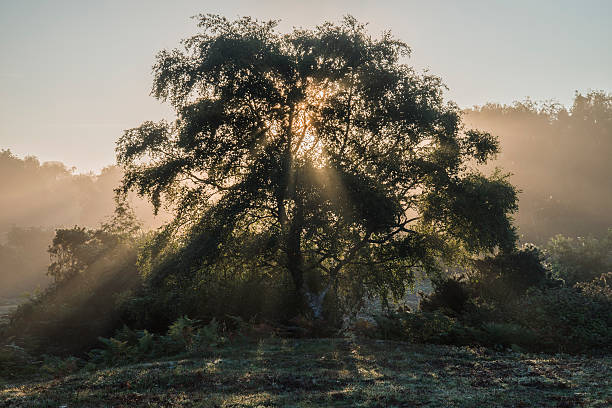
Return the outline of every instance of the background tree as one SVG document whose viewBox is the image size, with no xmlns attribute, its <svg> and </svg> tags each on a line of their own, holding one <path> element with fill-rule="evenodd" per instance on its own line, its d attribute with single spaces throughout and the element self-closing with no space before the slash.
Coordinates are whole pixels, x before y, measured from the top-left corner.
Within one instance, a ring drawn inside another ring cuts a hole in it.
<svg viewBox="0 0 612 408">
<path fill-rule="evenodd" d="M 550 240 L 545 248 L 547 255 L 547 260 L 554 275 L 564 281 L 567 286 L 572 286 L 578 283 L 590 282 L 608 272 L 612 272 L 612 227 L 605 236 L 598 238 L 592 236 L 572 238 L 561 235 L 557 235 Z"/>
<path fill-rule="evenodd" d="M 64 354 L 84 353 L 98 344 L 100 336 L 108 336 L 126 323 L 132 323 L 123 306 L 126 300 L 132 298 L 141 286 L 141 276 L 137 268 L 138 245 L 142 237 L 141 231 L 132 210 L 123 202 L 119 201 L 115 214 L 98 229 L 90 229 L 76 226 L 70 229 L 57 229 L 48 250 L 52 260 L 47 272 L 53 279 L 52 283 L 20 305 L 10 316 L 10 323 L 1 335 L 6 339 L 14 339 L 17 344 L 37 353 Z"/>
<path fill-rule="evenodd" d="M 68 231 L 75 225 L 87 228 L 97 228 L 104 220 L 112 215 L 116 205 L 114 201 L 114 190 L 120 183 L 123 173 L 118 166 L 109 166 L 102 169 L 99 173 L 77 174 L 62 163 L 58 162 L 48 162 L 42 163 L 35 157 L 18 158 L 9 151 L 0 149 L 0 250 L 0 297 L 17 298 L 27 292 L 46 287 L 50 281 L 46 273 L 49 262 L 48 250 L 56 229 Z M 154 218 L 151 204 L 131 193 L 128 200 L 146 229 L 156 228 L 168 221 L 167 214 L 160 214 Z"/>
<path fill-rule="evenodd" d="M 500 166 L 513 173 L 510 181 L 521 190 L 519 211 L 516 222 L 523 240 L 544 245 L 554 235 L 561 234 L 573 237 L 593 235 L 602 238 L 612 224 L 612 177 L 612 163 L 609 158 L 612 154 L 612 95 L 601 91 L 591 91 L 586 94 L 576 93 L 573 105 L 567 108 L 554 102 L 538 103 L 528 100 L 508 105 L 489 104 L 465 111 L 464 120 L 472 126 L 498 135 L 503 154 L 491 165 Z"/>
<path fill-rule="evenodd" d="M 117 144 L 118 161 L 124 168 L 123 191 L 134 190 L 150 198 L 157 209 L 164 200 L 173 205 L 177 216 L 160 237 L 179 236 L 178 247 L 150 276 L 158 282 L 192 274 L 229 256 L 271 271 L 284 271 L 290 278 L 302 309 L 308 304 L 315 317 L 321 315 L 326 294 L 334 293 L 333 299 L 348 298 L 355 292 L 374 291 L 383 295 L 402 296 L 418 270 L 432 273 L 438 269 L 438 260 L 459 248 L 474 252 L 513 248 L 515 237 L 509 214 L 516 209 L 516 191 L 499 171 L 487 178 L 470 165 L 484 162 L 499 149 L 496 141 L 489 133 L 462 130 L 458 106 L 443 101 L 443 86 L 437 77 L 419 74 L 399 61 L 411 50 L 387 33 L 374 40 L 362 24 L 347 16 L 340 25 L 326 23 L 312 30 L 297 29 L 287 35 L 275 32 L 275 22 L 259 22 L 245 17 L 232 22 L 216 15 L 198 16 L 201 33 L 182 42 L 185 48 L 158 53 L 152 95 L 173 105 L 178 116 L 174 122 L 148 122 L 126 132 Z"/>
</svg>

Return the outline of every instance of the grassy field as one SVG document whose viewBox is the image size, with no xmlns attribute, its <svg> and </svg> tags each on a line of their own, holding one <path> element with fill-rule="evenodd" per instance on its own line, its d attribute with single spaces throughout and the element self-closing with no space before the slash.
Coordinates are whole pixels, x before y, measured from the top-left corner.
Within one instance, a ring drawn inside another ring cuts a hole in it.
<svg viewBox="0 0 612 408">
<path fill-rule="evenodd" d="M 277 406 L 313 407 L 320 406 L 353 407 L 397 407 L 416 406 L 439 407 L 569 407 L 578 406 L 607 407 L 612 405 L 612 358 L 591 358 L 562 355 L 557 356 L 494 352 L 484 349 L 375 341 L 335 339 L 301 340 L 272 339 L 256 343 L 226 346 L 204 355 L 169 361 L 157 361 L 134 365 L 96 370 L 84 370 L 68 376 L 17 383 L 0 384 L 0 407 L 38 406 L 65 407 L 222 407 Z"/>
</svg>

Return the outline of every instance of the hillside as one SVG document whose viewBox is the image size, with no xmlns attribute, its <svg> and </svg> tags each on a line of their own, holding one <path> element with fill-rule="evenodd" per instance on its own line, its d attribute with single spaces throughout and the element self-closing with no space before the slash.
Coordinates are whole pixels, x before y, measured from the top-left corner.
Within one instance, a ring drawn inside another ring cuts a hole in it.
<svg viewBox="0 0 612 408">
<path fill-rule="evenodd" d="M 78 372 L 72 375 L 28 382 L 0 383 L 0 407 L 41 406 L 89 407 L 93 406 L 168 407 L 322 406 L 367 407 L 393 406 L 462 407 L 571 407 L 576 406 L 603 407 L 612 404 L 612 359 L 560 355 L 556 356 L 499 352 L 477 348 L 422 345 L 395 342 L 337 339 L 303 340 L 269 339 L 258 343 L 236 344 L 213 350 L 204 355 L 105 369 Z"/>
</svg>

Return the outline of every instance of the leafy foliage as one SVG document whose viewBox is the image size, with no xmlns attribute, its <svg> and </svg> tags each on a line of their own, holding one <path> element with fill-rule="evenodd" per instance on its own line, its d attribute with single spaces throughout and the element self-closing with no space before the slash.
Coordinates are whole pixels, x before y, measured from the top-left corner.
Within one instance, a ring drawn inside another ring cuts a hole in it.
<svg viewBox="0 0 612 408">
<path fill-rule="evenodd" d="M 390 313 L 386 315 L 379 315 L 375 317 L 379 332 L 384 339 L 398 339 L 418 343 L 448 343 L 450 335 L 456 324 L 455 320 L 438 311 L 430 312 L 418 312 L 416 313 L 404 311 L 394 313 Z"/>
<path fill-rule="evenodd" d="M 96 343 L 97 336 L 111 334 L 121 323 L 121 301 L 139 288 L 141 279 L 136 267 L 137 251 L 136 237 L 131 232 L 120 234 L 118 230 L 131 231 L 129 226 L 121 226 L 122 222 L 134 221 L 118 213 L 117 217 L 99 229 L 93 230 L 83 228 L 61 229 L 57 231 L 50 249 L 53 261 L 49 268 L 49 274 L 55 279 L 49 287 L 20 306 L 11 316 L 4 337 L 14 339 L 16 343 L 36 353 L 65 354 L 74 354 L 86 352 Z"/>
<path fill-rule="evenodd" d="M 540 291 L 536 291 L 516 302 L 510 310 L 512 320 L 530 329 L 537 334 L 540 344 L 540 348 L 550 351 L 577 352 L 589 350 L 597 352 L 609 352 L 612 344 L 612 297 L 593 296 L 591 293 L 574 288 L 556 288 Z"/>
<path fill-rule="evenodd" d="M 527 246 L 519 250 L 477 260 L 473 265 L 474 269 L 466 272 L 465 276 L 434 280 L 434 291 L 422 298 L 419 312 L 393 315 L 391 321 L 379 322 L 380 337 L 386 338 L 389 327 L 395 327 L 395 337 L 415 341 L 415 336 L 406 328 L 416 321 L 423 321 L 423 327 L 435 327 L 440 320 L 437 313 L 446 316 L 448 324 L 438 332 L 435 341 L 453 344 L 479 344 L 494 347 L 511 347 L 518 350 L 557 352 L 609 352 L 612 341 L 612 304 L 611 273 L 605 274 L 590 282 L 581 283 L 571 287 L 564 286 L 563 282 L 553 277 L 542 263 L 544 259 L 537 247 Z"/>
<path fill-rule="evenodd" d="M 148 122 L 126 132 L 117 144 L 117 160 L 125 169 L 122 191 L 134 190 L 150 199 L 157 209 L 165 201 L 174 207 L 176 217 L 151 248 L 149 283 L 162 287 L 198 274 L 215 273 L 230 262 L 249 264 L 271 279 L 286 282 L 288 276 L 295 301 L 293 313 L 306 312 L 316 317 L 330 316 L 330 309 L 344 307 L 367 293 L 401 297 L 412 282 L 414 270 L 437 271 L 440 257 L 449 257 L 458 246 L 474 252 L 513 247 L 516 237 L 508 216 L 516 209 L 516 191 L 499 172 L 487 178 L 471 167 L 473 163 L 484 163 L 499 150 L 494 137 L 487 133 L 462 129 L 458 106 L 443 101 L 441 80 L 428 74 L 420 75 L 399 60 L 410 52 L 408 47 L 388 34 L 374 40 L 354 18 L 348 16 L 341 24 L 326 23 L 311 30 L 297 29 L 287 35 L 275 32 L 275 22 L 260 22 L 246 17 L 233 21 L 217 16 L 198 16 L 201 33 L 183 42 L 184 48 L 158 53 L 152 94 L 171 103 L 177 114 L 176 122 Z"/>
<path fill-rule="evenodd" d="M 588 282 L 598 277 L 604 273 L 612 271 L 612 229 L 609 229 L 607 235 L 599 239 L 591 236 L 574 238 L 557 235 L 550 240 L 546 247 L 547 260 L 550 265 L 552 272 L 558 277 L 564 281 L 567 286 L 572 286 L 577 283 L 584 282 Z"/>
<path fill-rule="evenodd" d="M 469 306 L 469 301 L 473 295 L 467 284 L 461 280 L 456 278 L 447 278 L 445 279 L 438 279 L 433 281 L 434 290 L 426 296 L 422 295 L 420 305 L 420 309 L 424 311 L 431 312 L 438 310 L 443 310 L 446 314 L 458 316 L 462 314 Z"/>
<path fill-rule="evenodd" d="M 156 357 L 172 356 L 184 353 L 206 352 L 225 343 L 226 339 L 222 334 L 221 326 L 213 319 L 206 325 L 200 325 L 198 321 L 183 316 L 178 319 L 169 327 L 166 335 L 157 335 L 145 330 L 134 331 L 125 326 L 112 337 L 108 338 L 100 337 L 99 341 L 103 344 L 103 348 L 93 350 L 88 353 L 90 364 L 114 365 L 132 363 Z"/>
<path fill-rule="evenodd" d="M 7 378 L 17 378 L 22 376 L 31 375 L 38 369 L 33 365 L 34 358 L 24 349 L 14 344 L 0 345 L 0 379 Z"/>
<path fill-rule="evenodd" d="M 147 328 L 156 332 L 161 332 L 183 315 L 188 315 L 198 320 L 209 321 L 214 318 L 221 322 L 232 320 L 227 316 L 237 316 L 246 321 L 254 319 L 269 319 L 275 321 L 285 321 L 291 317 L 291 310 L 295 309 L 295 300 L 291 295 L 291 283 L 286 275 L 276 274 L 269 270 L 257 268 L 257 260 L 244 260 L 240 262 L 232 257 L 228 257 L 212 266 L 189 273 L 171 275 L 159 283 L 155 281 L 156 275 L 151 276 L 150 268 L 160 268 L 156 264 L 150 265 L 146 254 L 141 254 L 140 270 L 147 278 L 144 288 L 124 300 L 122 310 L 126 323 L 134 327 Z M 173 271 L 179 265 L 176 252 L 156 259 Z"/>
<path fill-rule="evenodd" d="M 472 285 L 478 296 L 499 302 L 506 302 L 521 296 L 530 288 L 542 288 L 552 286 L 559 286 L 562 282 L 555 280 L 543 263 L 544 257 L 538 247 L 531 245 L 526 245 L 517 251 L 501 253 L 493 257 L 473 260 L 473 269 L 469 273 Z"/>
<path fill-rule="evenodd" d="M 78 371 L 84 365 L 84 360 L 71 356 L 65 358 L 61 358 L 56 356 L 45 355 L 44 360 L 40 369 L 41 371 L 46 373 L 56 378 L 63 377 L 74 373 Z"/>
</svg>

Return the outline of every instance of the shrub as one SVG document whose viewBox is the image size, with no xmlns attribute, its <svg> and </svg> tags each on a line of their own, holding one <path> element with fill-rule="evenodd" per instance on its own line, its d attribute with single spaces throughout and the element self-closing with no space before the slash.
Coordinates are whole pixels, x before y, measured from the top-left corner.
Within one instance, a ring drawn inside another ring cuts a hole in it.
<svg viewBox="0 0 612 408">
<path fill-rule="evenodd" d="M 605 302 L 605 301 L 612 302 L 612 272 L 607 272 L 594 279 L 590 282 L 584 282 L 576 284 L 575 287 L 578 289 L 586 296 Z"/>
<path fill-rule="evenodd" d="M 536 246 L 526 244 L 523 248 L 508 252 L 501 252 L 495 256 L 487 257 L 473 261 L 473 267 L 470 274 L 471 285 L 476 294 L 473 295 L 495 302 L 504 303 L 522 296 L 531 287 L 541 287 L 558 286 L 543 263 L 544 258 L 541 252 Z"/>
<path fill-rule="evenodd" d="M 145 279 L 143 288 L 125 300 L 122 304 L 121 315 L 124 322 L 133 327 L 146 328 L 156 333 L 163 333 L 169 325 L 186 315 L 201 321 L 210 321 L 214 318 L 218 323 L 231 325 L 235 322 L 227 316 L 239 317 L 245 321 L 283 321 L 293 317 L 292 311 L 295 300 L 290 290 L 291 284 L 288 277 L 276 270 L 262 269 L 255 258 L 248 262 L 234 263 L 229 261 L 225 264 L 221 262 L 211 265 L 206 265 L 196 270 L 183 270 L 178 255 L 170 245 L 159 254 L 155 250 L 159 236 L 154 236 L 152 240 L 145 245 L 139 256 L 139 268 Z"/>
<path fill-rule="evenodd" d="M 448 343 L 453 335 L 453 330 L 456 324 L 456 321 L 440 312 L 417 312 L 402 311 L 375 316 L 379 334 L 382 338 L 408 341 L 416 343 Z"/>
<path fill-rule="evenodd" d="M 429 295 L 421 295 L 420 309 L 426 312 L 443 311 L 448 314 L 456 316 L 460 315 L 465 312 L 468 307 L 471 296 L 470 289 L 466 283 L 459 278 L 452 277 L 447 279 L 435 280 L 432 282 L 434 290 Z"/>
<path fill-rule="evenodd" d="M 145 330 L 134 331 L 126 326 L 116 332 L 115 336 L 108 338 L 100 337 L 99 341 L 103 344 L 102 348 L 92 350 L 88 354 L 91 363 L 95 364 L 114 365 L 138 362 L 149 358 L 169 356 L 185 353 L 197 353 L 207 351 L 226 342 L 219 324 L 213 319 L 207 325 L 198 327 L 199 321 L 183 316 L 170 325 L 166 335 L 157 335 Z"/>
<path fill-rule="evenodd" d="M 434 282 L 434 291 L 421 301 L 421 311 L 429 313 L 442 313 L 457 320 L 442 337 L 428 337 L 425 323 L 421 322 L 421 332 L 426 334 L 420 341 L 446 341 L 458 344 L 467 343 L 520 348 L 533 351 L 568 352 L 585 352 L 612 350 L 612 272 L 604 274 L 590 282 L 579 283 L 572 287 L 564 287 L 542 267 L 540 252 L 534 247 L 527 247 L 522 250 L 483 259 L 476 262 L 476 267 L 467 281 L 455 278 Z M 415 336 L 406 328 L 411 327 L 413 333 L 418 333 L 420 319 L 424 319 L 426 314 L 415 314 L 396 320 L 381 320 L 384 336 L 391 334 L 415 341 Z M 426 322 L 431 328 L 435 320 L 429 316 Z"/>
<path fill-rule="evenodd" d="M 168 331 L 168 336 L 178 344 L 179 344 L 181 348 L 186 349 L 192 345 L 195 333 L 196 328 L 195 327 L 200 321 L 190 319 L 186 316 L 181 316 L 173 323 L 169 326 Z M 213 321 L 212 323 L 216 325 L 216 322 Z"/>
<path fill-rule="evenodd" d="M 49 287 L 17 308 L 10 317 L 10 321 L 3 335 L 14 338 L 16 343 L 34 354 L 80 355 L 95 346 L 98 337 L 110 335 L 122 325 L 120 304 L 133 289 L 137 289 L 141 283 L 140 276 L 136 268 L 137 249 L 133 239 L 101 229 L 89 230 L 76 227 L 72 230 L 59 230 L 51 248 L 55 261 L 50 265 L 50 270 L 55 280 Z"/>
<path fill-rule="evenodd" d="M 49 356 L 45 356 L 43 364 L 41 368 L 42 371 L 54 377 L 62 377 L 73 373 L 77 371 L 84 365 L 84 361 L 78 358 L 74 357 L 61 358 L 54 356 Z"/>
<path fill-rule="evenodd" d="M 586 289 L 564 287 L 532 291 L 509 308 L 510 319 L 518 324 L 531 329 L 537 336 L 539 340 L 539 349 L 557 352 L 612 351 L 612 298 L 607 298 L 591 293 Z"/>
<path fill-rule="evenodd" d="M 565 281 L 566 286 L 570 287 L 581 282 L 589 282 L 604 273 L 612 271 L 612 229 L 609 229 L 607 235 L 600 239 L 593 237 L 583 237 L 571 238 L 558 235 L 551 239 L 546 247 L 547 261 L 550 265 L 552 272 L 557 276 Z"/>
<path fill-rule="evenodd" d="M 27 351 L 20 347 L 13 344 L 0 346 L 0 378 L 14 378 L 35 373 L 39 369 L 34 364 L 34 359 Z"/>
<path fill-rule="evenodd" d="M 370 321 L 365 319 L 357 319 L 353 324 L 351 329 L 355 334 L 359 336 L 370 337 L 376 337 L 378 330 L 377 325 Z"/>
<path fill-rule="evenodd" d="M 504 323 L 488 322 L 483 325 L 482 333 L 485 335 L 480 340 L 484 345 L 495 346 L 510 347 L 519 350 L 523 349 L 532 350 L 538 350 L 540 341 L 538 335 L 533 330 L 514 323 Z"/>
</svg>

